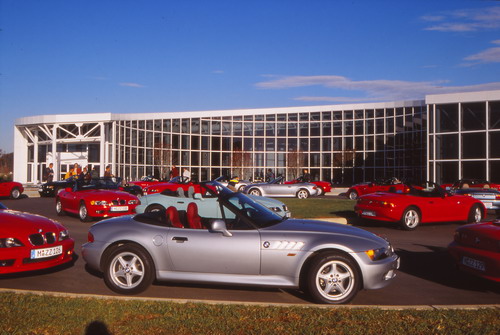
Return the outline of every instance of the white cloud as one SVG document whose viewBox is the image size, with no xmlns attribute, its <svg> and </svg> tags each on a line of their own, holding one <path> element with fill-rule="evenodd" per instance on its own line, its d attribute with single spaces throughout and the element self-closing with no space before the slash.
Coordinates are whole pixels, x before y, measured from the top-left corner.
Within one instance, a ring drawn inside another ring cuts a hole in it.
<svg viewBox="0 0 500 335">
<path fill-rule="evenodd" d="M 122 82 L 118 84 L 120 85 L 119 86 L 127 87 L 140 88 L 144 87 L 146 86 L 137 83 L 127 82 Z"/>
<path fill-rule="evenodd" d="M 470 62 L 461 65 L 465 66 L 471 66 L 480 64 L 493 63 L 500 63 L 500 47 L 494 47 L 485 50 L 476 54 L 474 54 L 464 58 L 464 60 Z M 500 45 L 500 40 L 495 40 L 490 43 L 496 45 Z"/>
<path fill-rule="evenodd" d="M 375 80 L 355 81 L 342 76 L 330 75 L 325 75 L 321 76 L 267 76 L 269 80 L 257 83 L 255 86 L 262 89 L 282 89 L 315 86 L 320 86 L 334 90 L 357 91 L 361 93 L 359 97 L 348 97 L 330 96 L 302 96 L 294 98 L 294 100 L 306 101 L 341 102 L 353 102 L 394 101 L 401 100 L 422 99 L 429 94 L 439 94 L 500 89 L 500 82 L 496 82 L 478 85 L 458 86 L 444 86 L 449 81 L 439 81 L 417 82 L 394 80 Z"/>
<path fill-rule="evenodd" d="M 491 7 L 476 9 L 466 9 L 443 13 L 440 15 L 427 15 L 420 18 L 427 22 L 435 22 L 436 24 L 427 27 L 425 30 L 447 32 L 462 32 L 486 30 L 493 30 L 500 29 L 500 6 L 494 6 L 496 7 Z"/>
</svg>

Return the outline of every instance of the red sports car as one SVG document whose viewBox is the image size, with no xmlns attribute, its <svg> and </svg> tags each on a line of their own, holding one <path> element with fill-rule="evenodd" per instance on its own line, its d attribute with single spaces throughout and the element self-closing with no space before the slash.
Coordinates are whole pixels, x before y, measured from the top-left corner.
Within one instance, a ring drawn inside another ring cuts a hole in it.
<svg viewBox="0 0 500 335">
<path fill-rule="evenodd" d="M 488 182 L 490 181 L 475 179 L 461 179 L 451 184 L 442 184 L 441 187 L 447 190 L 457 189 L 478 188 L 491 188 L 500 191 L 500 184 L 494 183 Z"/>
<path fill-rule="evenodd" d="M 60 265 L 71 261 L 74 249 L 74 240 L 70 237 L 68 232 L 65 227 L 58 223 L 45 217 L 7 209 L 5 206 L 0 203 L 0 274 L 4 274 L 18 272 L 45 269 Z"/>
<path fill-rule="evenodd" d="M 13 181 L 8 181 L 0 179 L 0 197 L 9 197 L 13 199 L 19 199 L 24 190 L 23 185 L 20 183 Z"/>
<path fill-rule="evenodd" d="M 394 222 L 399 222 L 403 229 L 408 230 L 414 230 L 420 223 L 437 222 L 451 222 L 455 221 L 478 222 L 486 215 L 486 210 L 483 203 L 479 200 L 472 197 L 459 195 L 453 195 L 434 183 L 426 182 L 423 187 L 411 186 L 405 186 L 409 191 L 406 193 L 390 193 L 382 192 L 361 196 L 358 200 L 355 206 L 355 211 L 360 217 L 375 220 Z"/>
<path fill-rule="evenodd" d="M 144 196 L 145 195 L 163 192 L 163 191 L 168 190 L 172 191 L 174 194 L 180 188 L 187 192 L 190 186 L 194 187 L 196 193 L 201 193 L 201 189 L 199 184 L 193 182 L 181 176 L 178 176 L 171 179 L 170 181 L 156 184 L 148 187 L 143 191 Z"/>
<path fill-rule="evenodd" d="M 457 228 L 455 233 L 454 240 L 447 248 L 460 269 L 493 281 L 500 282 L 500 220 L 490 222 L 484 222 L 477 224 L 467 225 Z"/>
<path fill-rule="evenodd" d="M 86 222 L 90 221 L 94 218 L 100 217 L 100 218 L 121 216 L 135 213 L 135 208 L 140 202 L 136 196 L 116 189 L 113 182 L 105 179 L 97 179 L 88 184 L 76 182 L 72 188 L 67 188 L 59 192 L 56 197 L 56 210 L 58 215 L 64 215 L 67 213 L 77 214 L 82 222 Z"/>
<path fill-rule="evenodd" d="M 138 181 L 132 181 L 128 182 L 128 184 L 140 186 L 143 192 L 149 187 L 163 182 L 151 176 L 147 176 L 142 178 Z"/>
<path fill-rule="evenodd" d="M 357 184 L 350 187 L 346 193 L 347 197 L 352 200 L 356 200 L 360 196 L 372 193 L 379 192 L 404 192 L 405 185 L 400 181 L 394 177 L 393 178 L 381 180 L 377 180 L 373 182 Z"/>
<path fill-rule="evenodd" d="M 318 195 L 323 195 L 326 193 L 331 191 L 331 183 L 324 181 L 308 181 L 304 180 L 303 176 L 300 177 L 291 181 L 285 181 L 284 184 L 292 184 L 308 182 L 316 185 L 320 190 L 321 188 L 321 194 Z"/>
</svg>

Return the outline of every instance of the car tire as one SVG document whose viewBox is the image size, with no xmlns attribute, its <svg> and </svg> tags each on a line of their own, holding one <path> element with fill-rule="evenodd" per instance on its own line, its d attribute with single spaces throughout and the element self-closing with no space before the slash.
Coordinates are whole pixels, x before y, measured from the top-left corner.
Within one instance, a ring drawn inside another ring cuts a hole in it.
<svg viewBox="0 0 500 335">
<path fill-rule="evenodd" d="M 242 192 L 246 185 L 241 185 L 243 186 L 239 186 L 237 190 L 237 192 Z"/>
<path fill-rule="evenodd" d="M 348 192 L 347 197 L 351 200 L 357 200 L 358 198 L 359 197 L 357 192 L 355 191 L 349 191 L 349 194 Z"/>
<path fill-rule="evenodd" d="M 299 199 L 307 199 L 309 197 L 309 193 L 308 190 L 304 189 L 299 189 L 296 194 L 296 197 Z"/>
<path fill-rule="evenodd" d="M 162 211 L 166 210 L 164 206 L 158 204 L 154 204 L 149 206 L 145 209 L 145 213 L 155 212 Z"/>
<path fill-rule="evenodd" d="M 59 198 L 58 200 L 57 198 L 56 203 L 56 212 L 58 216 L 62 216 L 66 215 L 66 213 L 62 206 L 62 204 Z"/>
<path fill-rule="evenodd" d="M 325 191 L 323 188 L 318 186 L 319 190 L 320 188 L 320 192 L 319 196 L 321 196 L 325 195 L 326 192 Z"/>
<path fill-rule="evenodd" d="M 92 221 L 92 217 L 90 216 L 89 216 L 87 208 L 84 202 L 83 201 L 80 205 L 78 213 L 79 215 L 80 220 L 83 222 L 88 222 Z"/>
<path fill-rule="evenodd" d="M 305 285 L 307 291 L 313 300 L 318 303 L 335 304 L 341 304 L 349 302 L 354 298 L 361 287 L 361 275 L 356 262 L 349 257 L 338 253 L 329 252 L 320 254 L 311 262 L 307 276 L 307 281 Z"/>
<path fill-rule="evenodd" d="M 401 218 L 400 223 L 401 227 L 405 230 L 411 231 L 417 228 L 421 221 L 421 217 L 420 212 L 416 207 L 412 206 L 411 206 L 407 208 L 406 208 Z"/>
<path fill-rule="evenodd" d="M 104 280 L 106 285 L 115 292 L 120 294 L 131 295 L 140 293 L 144 291 L 151 285 L 155 278 L 154 264 L 149 254 L 140 246 L 133 244 L 124 244 L 112 250 L 105 256 L 103 269 L 104 271 Z"/>
<path fill-rule="evenodd" d="M 467 220 L 467 223 L 476 223 L 480 222 L 483 218 L 483 211 L 481 206 L 477 204 L 476 204 L 471 207 Z"/>
<path fill-rule="evenodd" d="M 249 190 L 248 194 L 258 196 L 262 196 L 262 194 L 260 190 L 255 188 L 253 188 Z"/>
<path fill-rule="evenodd" d="M 16 199 L 15 200 L 19 199 L 21 195 L 21 190 L 20 192 L 19 188 L 15 187 L 11 190 L 10 194 L 10 198 L 12 199 Z"/>
</svg>

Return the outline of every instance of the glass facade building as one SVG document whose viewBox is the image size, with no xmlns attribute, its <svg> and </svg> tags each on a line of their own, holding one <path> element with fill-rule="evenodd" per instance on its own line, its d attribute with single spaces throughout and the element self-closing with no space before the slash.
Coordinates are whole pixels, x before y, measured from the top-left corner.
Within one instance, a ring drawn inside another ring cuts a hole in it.
<svg viewBox="0 0 500 335">
<path fill-rule="evenodd" d="M 363 104 L 236 110 L 149 114 L 101 114 L 49 115 L 17 119 L 15 127 L 15 180 L 27 183 L 39 183 L 44 166 L 53 161 L 59 180 L 72 164 L 93 165 L 102 171 L 105 165 L 111 164 L 114 174 L 134 181 L 148 174 L 164 178 L 172 165 L 189 168 L 194 178 L 201 181 L 224 175 L 256 180 L 263 177 L 268 169 L 288 179 L 296 178 L 307 168 L 313 178 L 346 185 L 392 176 L 408 180 L 435 179 L 439 182 L 446 181 L 448 176 L 459 177 L 465 172 L 484 167 L 484 171 L 478 177 L 493 178 L 492 169 L 498 166 L 498 149 L 490 144 L 498 139 L 500 91 L 450 95 L 429 96 L 424 100 Z M 479 97 L 480 101 L 466 103 L 462 96 Z M 467 143 L 482 143 L 482 149 L 475 150 Z"/>
</svg>

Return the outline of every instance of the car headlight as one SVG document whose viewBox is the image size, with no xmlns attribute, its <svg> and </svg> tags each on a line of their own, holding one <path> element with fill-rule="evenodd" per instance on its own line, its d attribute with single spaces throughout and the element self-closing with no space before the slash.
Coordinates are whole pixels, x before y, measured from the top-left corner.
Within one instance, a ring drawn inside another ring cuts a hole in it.
<svg viewBox="0 0 500 335">
<path fill-rule="evenodd" d="M 1 238 L 0 241 L 0 248 L 4 248 L 19 247 L 23 246 L 23 245 L 18 239 L 14 238 Z"/>
<path fill-rule="evenodd" d="M 108 205 L 108 202 L 106 201 L 96 201 L 92 200 L 90 203 L 91 205 L 106 206 Z"/>
<path fill-rule="evenodd" d="M 68 230 L 62 230 L 61 232 L 60 230 L 59 236 L 59 240 L 62 241 L 70 238 L 70 236 Z"/>
<path fill-rule="evenodd" d="M 391 245 L 387 246 L 389 247 L 377 248 L 379 249 L 373 249 L 365 251 L 365 253 L 372 261 L 376 261 L 384 259 L 393 255 L 394 251 Z"/>
<path fill-rule="evenodd" d="M 130 200 L 129 199 L 128 204 L 131 205 L 139 204 L 139 201 L 134 199 L 135 200 Z"/>
</svg>

